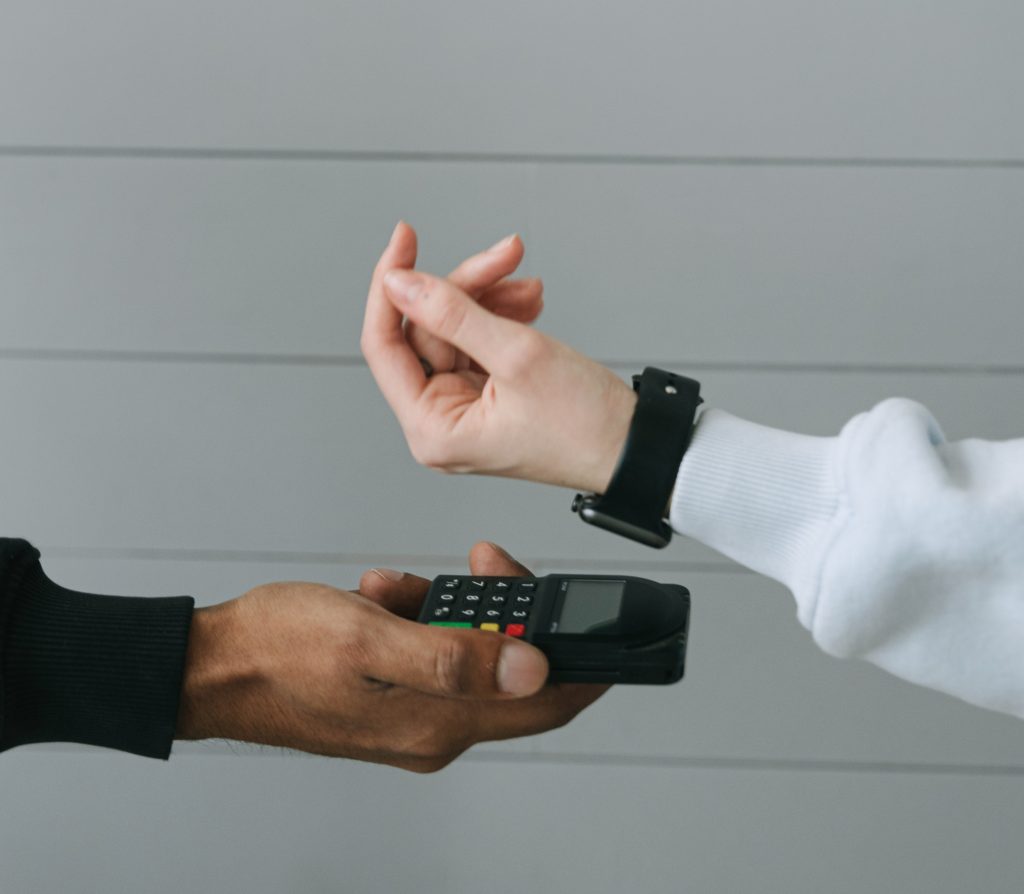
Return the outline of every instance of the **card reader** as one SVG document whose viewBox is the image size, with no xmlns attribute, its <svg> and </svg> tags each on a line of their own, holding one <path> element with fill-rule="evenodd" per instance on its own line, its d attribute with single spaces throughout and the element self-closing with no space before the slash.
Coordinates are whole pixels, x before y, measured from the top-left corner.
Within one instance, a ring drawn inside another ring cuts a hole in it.
<svg viewBox="0 0 1024 894">
<path fill-rule="evenodd" d="M 684 674 L 691 596 L 685 587 L 626 576 L 556 574 L 542 577 L 439 576 L 433 581 L 418 620 L 433 626 L 480 629 L 519 638 L 539 648 L 549 658 L 551 682 L 665 684 L 677 682 Z"/>
</svg>

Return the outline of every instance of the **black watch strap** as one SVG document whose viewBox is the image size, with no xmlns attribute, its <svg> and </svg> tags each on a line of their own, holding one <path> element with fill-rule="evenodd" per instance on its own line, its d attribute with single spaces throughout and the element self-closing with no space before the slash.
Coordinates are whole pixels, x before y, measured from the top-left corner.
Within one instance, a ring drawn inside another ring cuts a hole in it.
<svg viewBox="0 0 1024 894">
<path fill-rule="evenodd" d="M 638 397 L 624 448 L 605 494 L 577 495 L 572 507 L 587 522 L 656 548 L 663 548 L 671 539 L 671 527 L 664 521 L 664 511 L 671 496 L 681 462 L 689 443 L 697 410 L 702 401 L 699 382 L 649 366 L 642 374 L 632 377 Z"/>
</svg>

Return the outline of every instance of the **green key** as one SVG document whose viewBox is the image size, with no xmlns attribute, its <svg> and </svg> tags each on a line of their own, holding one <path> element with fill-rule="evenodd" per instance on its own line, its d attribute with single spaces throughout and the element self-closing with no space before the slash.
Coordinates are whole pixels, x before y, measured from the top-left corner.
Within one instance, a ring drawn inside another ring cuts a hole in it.
<svg viewBox="0 0 1024 894">
<path fill-rule="evenodd" d="M 456 628 L 471 628 L 472 624 L 468 622 L 444 621 L 431 621 L 428 626 L 436 626 Z"/>
</svg>

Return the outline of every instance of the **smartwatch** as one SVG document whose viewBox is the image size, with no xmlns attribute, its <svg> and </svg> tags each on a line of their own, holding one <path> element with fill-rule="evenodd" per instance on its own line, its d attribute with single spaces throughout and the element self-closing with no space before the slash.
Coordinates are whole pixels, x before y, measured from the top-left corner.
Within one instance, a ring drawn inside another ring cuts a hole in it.
<svg viewBox="0 0 1024 894">
<path fill-rule="evenodd" d="M 586 522 L 655 548 L 663 548 L 671 541 L 672 531 L 664 516 L 684 454 L 689 444 L 698 407 L 701 403 L 700 382 L 649 366 L 642 374 L 633 376 L 633 386 L 638 398 L 622 453 L 605 494 L 577 494 L 571 508 Z"/>
</svg>

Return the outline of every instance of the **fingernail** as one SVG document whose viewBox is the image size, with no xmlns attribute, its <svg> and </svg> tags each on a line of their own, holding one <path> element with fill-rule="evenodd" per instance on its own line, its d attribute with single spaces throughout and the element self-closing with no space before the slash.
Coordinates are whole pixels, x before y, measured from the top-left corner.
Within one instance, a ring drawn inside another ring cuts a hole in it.
<svg viewBox="0 0 1024 894">
<path fill-rule="evenodd" d="M 496 673 L 497 684 L 500 691 L 516 696 L 525 696 L 537 692 L 543 684 L 547 674 L 547 666 L 541 655 L 530 647 L 515 642 L 511 642 L 503 646 L 499 656 Z"/>
<path fill-rule="evenodd" d="M 518 234 L 514 233 L 506 237 L 495 244 L 486 251 L 490 252 L 497 252 L 506 248 L 516 239 Z"/>
<path fill-rule="evenodd" d="M 501 556 L 512 562 L 517 561 L 504 548 L 493 542 L 487 541 L 488 545 Z"/>
<path fill-rule="evenodd" d="M 414 272 L 405 270 L 392 270 L 385 275 L 384 284 L 387 290 L 398 300 L 405 303 L 411 303 L 417 299 L 423 290 L 422 278 Z"/>
<path fill-rule="evenodd" d="M 402 225 L 402 221 L 399 221 L 395 226 L 389 239 L 388 243 L 388 247 L 390 247 L 398 233 L 399 230 Z"/>
<path fill-rule="evenodd" d="M 404 578 L 405 574 L 404 572 L 386 568 L 374 568 L 370 570 L 383 579 L 390 582 L 396 582 Z"/>
</svg>

